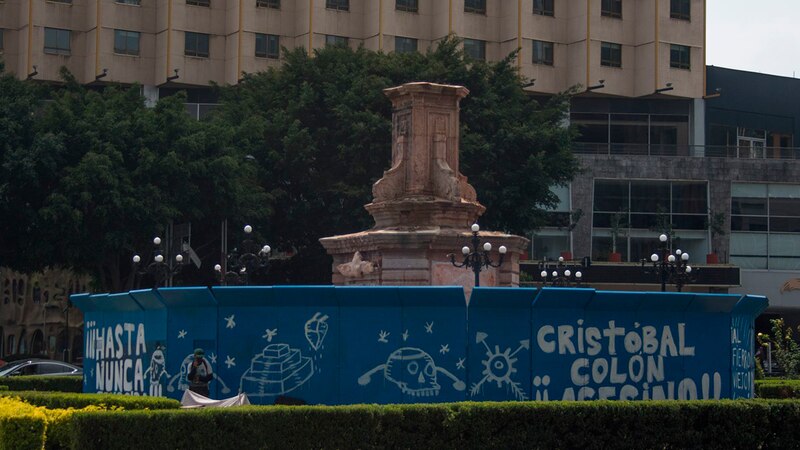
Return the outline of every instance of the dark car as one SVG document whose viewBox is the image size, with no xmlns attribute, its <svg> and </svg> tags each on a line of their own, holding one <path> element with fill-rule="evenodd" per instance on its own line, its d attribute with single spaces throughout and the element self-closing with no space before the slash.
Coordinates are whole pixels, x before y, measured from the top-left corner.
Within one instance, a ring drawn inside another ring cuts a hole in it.
<svg viewBox="0 0 800 450">
<path fill-rule="evenodd" d="M 4 366 L 0 370 L 0 377 L 4 377 L 24 375 L 59 376 L 64 375 L 74 375 L 78 376 L 83 375 L 82 369 L 71 364 L 59 361 L 42 359 L 28 359 L 11 362 Z"/>
</svg>

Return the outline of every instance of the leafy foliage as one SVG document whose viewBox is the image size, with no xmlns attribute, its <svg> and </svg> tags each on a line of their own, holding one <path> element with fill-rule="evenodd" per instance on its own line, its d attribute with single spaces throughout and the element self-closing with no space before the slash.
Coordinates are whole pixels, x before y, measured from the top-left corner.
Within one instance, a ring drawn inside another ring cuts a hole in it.
<svg viewBox="0 0 800 450">
<path fill-rule="evenodd" d="M 800 401 L 655 401 L 635 402 L 617 401 L 567 402 L 494 402 L 440 404 L 325 406 L 283 406 L 151 411 L 89 412 L 72 415 L 73 446 L 83 449 L 164 449 L 201 447 L 206 448 L 454 448 L 619 449 L 642 448 L 677 449 L 772 449 L 797 448 L 800 443 L 800 432 L 795 425 L 800 418 Z"/>
<path fill-rule="evenodd" d="M 147 248 L 153 236 L 170 223 L 192 222 L 194 229 L 212 230 L 226 218 L 234 231 L 247 221 L 278 250 L 291 250 L 295 257 L 273 266 L 271 283 L 330 283 L 330 260 L 317 240 L 322 237 L 364 230 L 373 224 L 363 205 L 372 201 L 371 186 L 389 166 L 391 149 L 391 104 L 381 90 L 404 83 L 421 80 L 466 86 L 471 92 L 461 107 L 461 171 L 469 177 L 487 211 L 481 221 L 484 228 L 526 234 L 543 221 L 542 207 L 554 205 L 557 200 L 548 187 L 566 183 L 577 173 L 578 164 L 568 149 L 574 132 L 564 125 L 570 92 L 540 102 L 525 93 L 512 55 L 502 61 L 488 64 L 466 58 L 456 38 L 448 38 L 426 53 L 389 54 L 331 46 L 308 53 L 302 48 L 285 51 L 284 65 L 266 72 L 246 75 L 237 86 L 218 88 L 222 102 L 209 121 L 197 122 L 184 113 L 185 96 L 177 95 L 160 100 L 155 108 L 146 108 L 138 87 L 94 90 L 81 86 L 64 70 L 64 86 L 47 92 L 7 75 L 0 76 L 0 216 L 0 265 L 27 272 L 55 265 L 94 275 L 98 289 L 119 291 L 133 287 L 132 254 Z M 207 251 L 206 271 L 219 260 L 214 251 Z"/>
<path fill-rule="evenodd" d="M 330 263 L 317 239 L 326 236 L 355 232 L 372 227 L 372 220 L 362 206 L 372 200 L 371 186 L 389 166 L 391 151 L 391 104 L 381 90 L 404 83 L 419 80 L 467 86 L 471 94 L 461 102 L 460 168 L 478 192 L 478 199 L 488 208 L 481 221 L 485 228 L 526 234 L 543 221 L 542 207 L 554 205 L 557 200 L 548 187 L 569 182 L 579 168 L 568 148 L 574 131 L 563 126 L 570 93 L 559 95 L 541 103 L 525 93 L 514 63 L 515 54 L 498 63 L 488 64 L 469 60 L 458 47 L 459 41 L 450 37 L 426 53 L 386 54 L 335 46 L 316 50 L 311 56 L 302 48 L 285 51 L 285 62 L 280 68 L 246 76 L 238 86 L 222 89 L 223 104 L 212 122 L 232 130 L 236 143 L 261 164 L 260 181 L 273 200 L 270 217 L 262 226 L 280 246 L 300 250 L 290 264 L 282 268 L 284 280 L 299 283 L 329 283 Z"/>
<path fill-rule="evenodd" d="M 792 329 L 786 325 L 783 318 L 769 320 L 772 326 L 771 334 L 767 334 L 759 333 L 757 337 L 760 345 L 765 345 L 769 344 L 771 347 L 772 356 L 780 367 L 785 373 L 787 377 L 796 378 L 800 375 L 800 345 L 794 337 Z M 797 330 L 800 331 L 800 326 Z"/>
</svg>

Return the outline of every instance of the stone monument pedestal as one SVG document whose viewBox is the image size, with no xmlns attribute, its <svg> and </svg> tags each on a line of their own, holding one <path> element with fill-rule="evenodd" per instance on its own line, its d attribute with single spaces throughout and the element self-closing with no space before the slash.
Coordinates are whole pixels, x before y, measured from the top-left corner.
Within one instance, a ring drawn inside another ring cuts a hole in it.
<svg viewBox="0 0 800 450">
<path fill-rule="evenodd" d="M 474 285 L 474 273 L 470 270 L 453 266 L 448 255 L 455 252 L 457 262 L 462 261 L 461 248 L 469 244 L 472 237 L 471 226 L 486 209 L 477 201 L 475 191 L 458 169 L 459 101 L 469 93 L 465 87 L 425 83 L 409 83 L 384 91 L 393 103 L 393 132 L 392 165 L 373 186 L 373 202 L 364 206 L 377 222 L 373 229 L 352 234 L 321 238 L 321 243 L 333 258 L 333 284 L 338 285 L 461 285 L 470 290 Z M 494 249 L 490 256 L 495 263 L 499 260 L 498 248 L 502 245 L 508 250 L 501 267 L 484 267 L 480 276 L 481 286 L 519 286 L 519 257 L 530 242 L 523 237 L 496 232 L 480 232 L 481 243 L 490 242 Z"/>
</svg>

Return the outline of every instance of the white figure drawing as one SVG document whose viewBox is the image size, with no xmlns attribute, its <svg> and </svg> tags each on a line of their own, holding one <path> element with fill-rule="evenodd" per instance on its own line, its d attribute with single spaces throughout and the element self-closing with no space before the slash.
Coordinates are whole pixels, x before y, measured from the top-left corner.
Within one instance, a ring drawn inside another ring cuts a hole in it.
<svg viewBox="0 0 800 450">
<path fill-rule="evenodd" d="M 181 391 L 186 391 L 189 387 L 189 383 L 187 379 L 188 374 L 187 370 L 191 363 L 195 358 L 194 353 L 189 353 L 184 359 L 181 364 L 179 372 L 170 379 L 167 388 L 167 392 L 174 392 L 176 388 L 174 385 L 177 380 L 177 389 Z M 223 379 L 219 377 L 215 371 L 212 374 L 214 380 L 220 383 L 222 387 L 221 392 L 224 394 L 230 393 L 230 389 L 226 384 Z"/>
<path fill-rule="evenodd" d="M 186 337 L 187 333 L 185 330 L 180 330 L 178 334 L 178 339 L 184 339 Z"/>
<path fill-rule="evenodd" d="M 278 328 L 274 328 L 276 329 L 265 329 L 265 334 L 261 337 L 267 339 L 268 342 L 271 342 L 274 337 L 278 334 Z"/>
<path fill-rule="evenodd" d="M 384 378 L 398 386 L 404 394 L 416 397 L 426 397 L 438 395 L 441 388 L 437 378 L 438 373 L 442 373 L 453 381 L 452 387 L 456 390 L 463 391 L 466 387 L 465 383 L 443 368 L 437 367 L 431 355 L 418 348 L 404 347 L 396 350 L 390 354 L 386 362 L 375 367 L 358 378 L 358 384 L 364 386 L 370 383 L 373 375 L 379 371 L 383 371 Z"/>
<path fill-rule="evenodd" d="M 390 332 L 389 332 L 382 330 L 379 333 L 379 335 L 378 342 L 387 343 L 388 343 L 387 337 L 390 335 Z"/>
<path fill-rule="evenodd" d="M 240 392 L 244 392 L 250 397 L 258 397 L 282 395 L 297 389 L 310 379 L 314 372 L 314 366 L 311 358 L 302 356 L 300 350 L 292 348 L 283 343 L 267 345 L 262 352 L 252 358 L 250 367 L 245 371 L 240 380 Z"/>
<path fill-rule="evenodd" d="M 316 312 L 305 324 L 304 328 L 305 336 L 314 351 L 318 351 L 322 346 L 328 330 L 328 325 L 326 321 L 330 317 L 327 315 L 323 315 L 319 312 Z"/>
<path fill-rule="evenodd" d="M 161 382 L 161 378 L 169 379 L 169 375 L 166 370 L 165 356 L 161 345 L 157 344 L 156 348 L 153 352 L 149 366 L 144 373 L 144 377 L 148 379 L 149 385 L 149 396 L 163 396 L 163 388 Z"/>
<path fill-rule="evenodd" d="M 542 377 L 536 376 L 533 379 L 533 384 L 536 389 L 535 400 L 538 401 L 549 401 L 549 396 L 547 388 L 550 383 L 550 378 L 548 374 Z M 542 388 L 541 392 L 539 389 L 540 385 Z"/>
<path fill-rule="evenodd" d="M 521 350 L 530 348 L 530 340 L 521 340 L 518 348 L 512 352 L 511 347 L 502 352 L 497 344 L 493 352 L 486 342 L 488 334 L 483 332 L 476 332 L 476 343 L 482 343 L 486 349 L 486 359 L 481 362 L 484 366 L 483 377 L 479 382 L 473 384 L 470 391 L 471 396 L 475 396 L 481 393 L 482 385 L 486 382 L 495 382 L 499 389 L 505 384 L 514 394 L 517 400 L 526 400 L 527 396 L 519 382 L 512 380 L 512 375 L 518 371 L 514 366 L 518 359 L 513 357 Z"/>
<path fill-rule="evenodd" d="M 235 317 L 234 313 L 230 316 L 223 319 L 227 322 L 226 324 L 226 328 L 232 329 L 236 327 Z"/>
</svg>

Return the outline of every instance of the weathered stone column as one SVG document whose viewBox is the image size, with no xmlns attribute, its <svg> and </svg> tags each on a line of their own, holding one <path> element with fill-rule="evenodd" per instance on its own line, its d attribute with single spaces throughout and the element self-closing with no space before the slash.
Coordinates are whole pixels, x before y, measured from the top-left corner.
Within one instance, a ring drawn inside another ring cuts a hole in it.
<svg viewBox="0 0 800 450">
<path fill-rule="evenodd" d="M 319 241 L 333 257 L 333 284 L 416 285 L 461 285 L 470 288 L 474 285 L 473 273 L 467 269 L 453 267 L 447 256 L 450 252 L 460 256 L 460 249 L 469 242 L 471 226 L 485 210 L 478 200 L 474 189 L 459 171 L 459 101 L 469 93 L 465 87 L 416 82 L 384 90 L 393 103 L 392 165 L 373 186 L 373 202 L 364 206 L 376 222 L 374 229 L 357 233 L 324 238 Z M 481 232 L 482 242 L 491 242 L 495 250 L 503 245 L 509 249 L 502 267 L 484 269 L 481 275 L 481 286 L 519 286 L 519 256 L 527 248 L 528 240 L 522 237 L 495 232 Z M 495 253 L 492 257 L 496 261 L 499 255 Z"/>
</svg>

